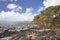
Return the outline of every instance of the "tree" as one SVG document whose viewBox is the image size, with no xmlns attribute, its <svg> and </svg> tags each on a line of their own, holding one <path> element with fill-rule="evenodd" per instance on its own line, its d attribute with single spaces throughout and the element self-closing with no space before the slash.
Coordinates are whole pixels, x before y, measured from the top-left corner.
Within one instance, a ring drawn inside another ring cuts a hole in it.
<svg viewBox="0 0 60 40">
<path fill-rule="evenodd" d="M 41 27 L 48 28 L 60 28 L 60 5 L 56 5 L 58 6 L 51 6 L 42 11 L 41 10 L 41 14 L 38 14 L 38 15 L 34 17 L 33 22 Z"/>
</svg>

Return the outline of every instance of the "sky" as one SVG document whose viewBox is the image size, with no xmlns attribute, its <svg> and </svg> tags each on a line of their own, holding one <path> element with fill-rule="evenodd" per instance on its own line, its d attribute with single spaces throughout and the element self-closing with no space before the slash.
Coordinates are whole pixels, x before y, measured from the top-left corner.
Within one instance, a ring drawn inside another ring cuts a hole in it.
<svg viewBox="0 0 60 40">
<path fill-rule="evenodd" d="M 53 6 L 60 5 L 60 0 L 0 0 L 0 21 L 32 21 L 34 18 L 34 16 L 38 15 L 40 12 L 41 11 L 50 6 Z"/>
</svg>

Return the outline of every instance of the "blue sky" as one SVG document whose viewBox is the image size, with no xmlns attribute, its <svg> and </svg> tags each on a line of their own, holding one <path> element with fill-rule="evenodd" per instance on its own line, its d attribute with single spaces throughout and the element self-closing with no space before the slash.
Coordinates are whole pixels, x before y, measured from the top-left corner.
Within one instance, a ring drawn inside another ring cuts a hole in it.
<svg viewBox="0 0 60 40">
<path fill-rule="evenodd" d="M 42 7 L 43 7 L 43 0 L 21 0 L 13 1 L 15 0 L 11 1 L 8 0 L 4 1 L 3 1 L 1 0 L 0 3 L 0 11 L 4 10 L 5 11 L 9 11 L 9 9 L 5 7 L 9 4 L 12 3 L 13 3 L 22 7 L 24 9 L 21 11 L 25 12 L 26 10 L 26 8 L 28 8 L 32 7 L 34 9 L 33 12 L 36 13 L 39 8 Z"/>
<path fill-rule="evenodd" d="M 40 12 L 41 11 L 50 6 L 53 6 L 60 5 L 60 0 L 0 0 L 0 21 L 33 21 L 34 17 L 35 16 L 39 14 Z"/>
</svg>

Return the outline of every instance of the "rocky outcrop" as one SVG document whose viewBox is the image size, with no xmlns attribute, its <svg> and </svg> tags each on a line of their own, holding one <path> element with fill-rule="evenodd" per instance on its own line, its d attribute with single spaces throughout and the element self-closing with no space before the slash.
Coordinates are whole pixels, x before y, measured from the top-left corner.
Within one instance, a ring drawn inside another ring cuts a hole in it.
<svg viewBox="0 0 60 40">
<path fill-rule="evenodd" d="M 12 40 L 60 40 L 60 30 L 54 30 L 56 31 L 48 30 L 43 30 L 42 28 L 42 31 L 38 31 L 41 29 L 35 28 L 30 28 L 32 29 L 22 30 L 16 35 L 11 37 L 13 38 L 9 39 Z M 36 32 L 36 30 L 37 30 L 37 31 Z"/>
</svg>

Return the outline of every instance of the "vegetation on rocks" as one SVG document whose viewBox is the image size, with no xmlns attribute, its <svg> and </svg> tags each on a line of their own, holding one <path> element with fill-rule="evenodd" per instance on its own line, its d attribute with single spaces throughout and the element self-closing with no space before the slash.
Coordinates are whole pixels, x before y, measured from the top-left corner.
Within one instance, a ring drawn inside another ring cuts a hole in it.
<svg viewBox="0 0 60 40">
<path fill-rule="evenodd" d="M 60 5 L 56 5 L 58 6 L 51 6 L 47 8 L 42 11 L 41 12 L 41 13 L 34 17 L 34 18 L 33 22 L 38 25 L 40 26 L 38 27 L 50 28 L 55 28 L 53 29 L 58 28 L 60 28 Z"/>
</svg>

